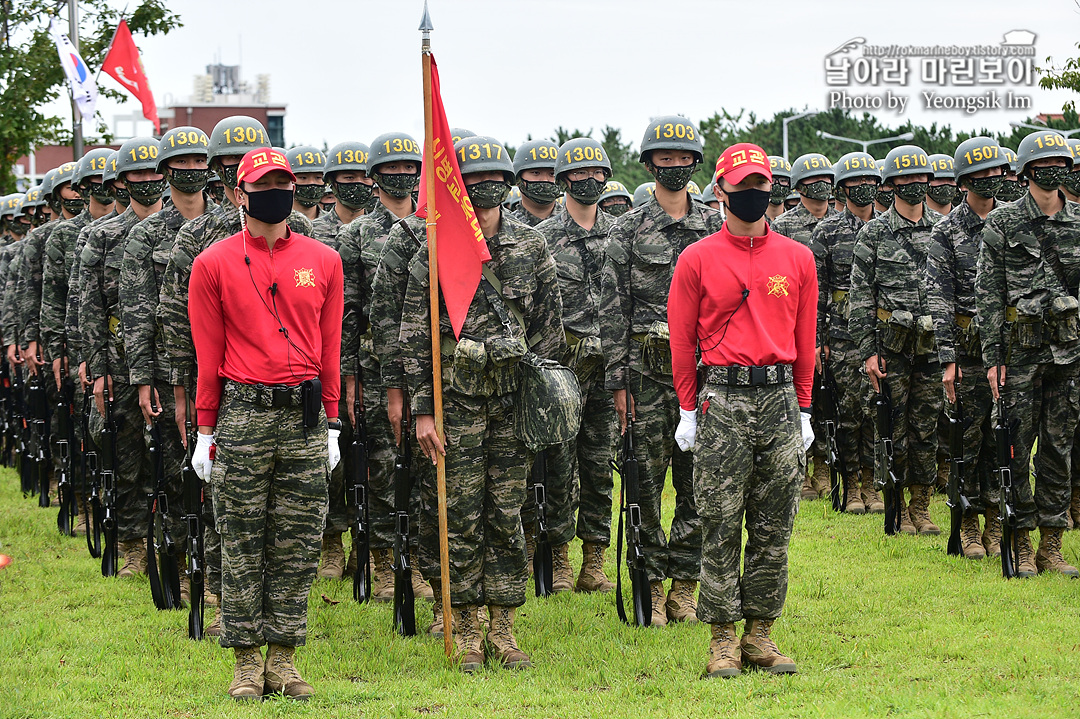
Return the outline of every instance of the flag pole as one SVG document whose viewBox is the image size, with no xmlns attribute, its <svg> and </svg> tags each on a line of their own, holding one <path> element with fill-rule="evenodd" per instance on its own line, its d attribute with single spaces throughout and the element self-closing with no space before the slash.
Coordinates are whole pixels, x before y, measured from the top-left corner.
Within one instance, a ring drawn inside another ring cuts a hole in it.
<svg viewBox="0 0 1080 719">
<path fill-rule="evenodd" d="M 441 341 L 436 227 L 434 141 L 430 32 L 433 28 L 425 0 L 424 11 L 419 29 L 422 33 L 422 54 L 425 136 L 424 162 L 427 206 L 426 228 L 429 268 L 429 297 L 435 430 L 440 442 L 445 447 L 443 416 L 441 369 Z M 452 656 L 453 646 L 450 592 L 445 457 L 436 451 L 436 468 L 440 572 L 440 590 L 442 603 L 444 650 L 447 657 Z"/>
<path fill-rule="evenodd" d="M 83 156 L 83 133 L 81 113 L 75 101 L 74 93 L 72 89 L 73 130 L 72 139 L 73 160 L 78 161 Z M 79 52 L 79 41 L 78 32 L 79 28 L 78 13 L 78 8 L 76 0 L 68 0 L 69 18 L 69 39 L 77 52 Z"/>
</svg>

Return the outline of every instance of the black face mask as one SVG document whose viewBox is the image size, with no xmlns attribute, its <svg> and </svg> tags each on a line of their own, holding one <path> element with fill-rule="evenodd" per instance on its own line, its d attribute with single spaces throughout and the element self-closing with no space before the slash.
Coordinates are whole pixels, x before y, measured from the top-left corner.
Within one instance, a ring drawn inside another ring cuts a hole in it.
<svg viewBox="0 0 1080 719">
<path fill-rule="evenodd" d="M 206 186 L 210 172 L 210 169 L 177 169 L 169 167 L 169 175 L 168 180 L 172 187 L 179 192 L 189 194 L 196 194 L 202 192 Z"/>
<path fill-rule="evenodd" d="M 335 196 L 344 206 L 352 210 L 358 210 L 365 209 L 372 197 L 373 189 L 373 185 L 359 182 L 346 183 L 334 181 L 331 185 Z"/>
<path fill-rule="evenodd" d="M 968 178 L 965 183 L 970 187 L 970 191 L 983 198 L 992 199 L 998 195 L 1003 183 L 1003 176 L 996 176 L 977 178 Z"/>
<path fill-rule="evenodd" d="M 1005 202 L 1011 202 L 1017 200 L 1023 196 L 1024 190 L 1018 179 L 1003 179 L 1001 186 L 996 195 L 996 199 Z"/>
<path fill-rule="evenodd" d="M 900 199 L 908 204 L 915 205 L 923 203 L 929 187 L 929 182 L 912 182 L 902 185 L 894 185 L 894 189 L 895 197 Z"/>
<path fill-rule="evenodd" d="M 110 190 L 113 196 L 117 201 L 126 206 L 130 203 L 130 194 L 126 188 L 127 187 L 121 187 L 114 185 Z"/>
<path fill-rule="evenodd" d="M 871 184 L 861 184 L 842 189 L 848 199 L 854 204 L 859 207 L 865 207 L 873 203 L 879 192 L 877 185 Z"/>
<path fill-rule="evenodd" d="M 77 199 L 62 199 L 62 203 L 63 209 L 73 216 L 80 214 L 85 209 L 86 201 L 83 199 L 79 198 Z"/>
<path fill-rule="evenodd" d="M 517 182 L 522 195 L 527 198 L 538 204 L 545 205 L 552 203 L 561 195 L 561 190 L 555 182 L 545 181 L 527 181 L 522 179 Z"/>
<path fill-rule="evenodd" d="M 391 174 L 375 173 L 374 178 L 380 189 L 391 196 L 399 199 L 403 199 L 409 196 L 413 190 L 418 185 L 420 178 L 419 173 L 407 174 Z"/>
<path fill-rule="evenodd" d="M 237 186 L 237 175 L 239 163 L 231 165 L 223 165 L 219 163 L 220 170 L 219 168 L 218 174 L 224 185 L 231 189 L 235 189 Z"/>
<path fill-rule="evenodd" d="M 296 185 L 295 190 L 295 198 L 300 205 L 306 208 L 312 207 L 320 202 L 325 193 L 325 185 L 321 184 L 312 184 L 310 185 Z"/>
<path fill-rule="evenodd" d="M 292 207 L 294 194 L 293 189 L 273 188 L 254 192 L 246 193 L 249 200 L 249 206 L 245 209 L 245 213 L 254 219 L 271 225 L 280 223 L 289 217 Z"/>
<path fill-rule="evenodd" d="M 698 164 L 694 163 L 690 165 L 678 167 L 659 167 L 653 166 L 652 173 L 660 185 L 669 190 L 675 192 L 684 189 L 689 182 Z"/>
<path fill-rule="evenodd" d="M 225 188 L 223 184 L 214 184 L 212 185 L 208 185 L 207 191 L 212 199 L 219 204 L 223 202 L 225 198 Z"/>
<path fill-rule="evenodd" d="M 114 198 L 107 188 L 105 187 L 103 183 L 90 183 L 88 189 L 88 195 L 98 202 L 105 205 L 111 204 L 114 202 Z"/>
<path fill-rule="evenodd" d="M 581 180 L 569 181 L 567 193 L 571 197 L 580 203 L 586 205 L 590 205 L 595 204 L 603 193 L 606 184 L 606 180 L 599 180 L 591 177 Z"/>
<path fill-rule="evenodd" d="M 163 178 L 161 180 L 143 181 L 138 182 L 129 180 L 125 182 L 129 194 L 131 198 L 140 204 L 146 206 L 152 206 L 160 200 L 166 188 L 167 181 Z"/>
<path fill-rule="evenodd" d="M 13 233 L 20 235 L 25 235 L 31 228 L 31 224 L 23 219 L 19 218 L 10 221 L 9 225 Z"/>
<path fill-rule="evenodd" d="M 508 196 L 511 188 L 508 182 L 502 181 L 486 180 L 466 187 L 472 204 L 476 207 L 483 209 L 490 209 L 498 207 Z"/>
<path fill-rule="evenodd" d="M 892 190 L 883 189 L 879 189 L 876 196 L 875 201 L 881 203 L 884 207 L 889 207 L 893 204 L 894 194 Z"/>
<path fill-rule="evenodd" d="M 1068 171 L 1065 167 L 1052 166 L 1050 167 L 1032 167 L 1027 173 L 1032 182 L 1045 190 L 1051 191 L 1057 189 Z"/>
<path fill-rule="evenodd" d="M 770 203 L 774 205 L 781 205 L 790 193 L 790 185 L 782 185 L 775 181 L 774 182 L 770 194 Z"/>
<path fill-rule="evenodd" d="M 323 212 L 328 212 L 332 211 L 336 203 L 334 202 L 324 202 L 320 204 L 320 206 Z"/>
<path fill-rule="evenodd" d="M 727 211 L 745 223 L 754 223 L 764 216 L 770 202 L 770 191 L 754 189 L 746 189 L 739 191 L 726 193 L 726 203 Z"/>
<path fill-rule="evenodd" d="M 953 185 L 944 185 L 930 186 L 926 194 L 935 202 L 942 205 L 949 205 L 955 200 L 957 193 L 957 187 Z"/>
<path fill-rule="evenodd" d="M 619 202 L 600 207 L 602 210 L 608 214 L 617 217 L 623 215 L 631 209 L 630 204 L 625 202 Z"/>
<path fill-rule="evenodd" d="M 1080 170 L 1074 170 L 1065 175 L 1062 180 L 1062 184 L 1072 195 L 1080 195 Z"/>
<path fill-rule="evenodd" d="M 796 189 L 803 196 L 813 200 L 825 200 L 829 199 L 833 192 L 833 183 L 823 180 L 810 183 L 800 183 Z"/>
</svg>

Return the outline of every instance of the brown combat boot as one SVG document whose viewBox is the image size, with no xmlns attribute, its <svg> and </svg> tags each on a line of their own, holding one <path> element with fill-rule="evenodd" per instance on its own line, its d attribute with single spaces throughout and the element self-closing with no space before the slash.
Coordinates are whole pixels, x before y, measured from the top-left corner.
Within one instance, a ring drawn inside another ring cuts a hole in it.
<svg viewBox="0 0 1080 719">
<path fill-rule="evenodd" d="M 394 574 L 392 566 L 394 552 L 390 549 L 371 550 L 371 555 L 374 573 L 372 591 L 372 600 L 379 602 L 389 602 L 393 600 L 394 588 Z"/>
<path fill-rule="evenodd" d="M 455 656 L 463 673 L 474 673 L 480 670 L 485 660 L 482 636 L 477 621 L 478 605 L 465 605 L 452 608 L 452 631 L 456 649 Z"/>
<path fill-rule="evenodd" d="M 341 533 L 334 532 L 323 536 L 321 557 L 318 572 L 318 576 L 323 578 L 338 579 L 342 577 L 345 566 L 345 557 Z"/>
<path fill-rule="evenodd" d="M 1069 519 L 1072 525 L 1071 528 L 1080 528 L 1080 488 L 1073 488 L 1071 498 L 1068 514 Z"/>
<path fill-rule="evenodd" d="M 137 540 L 133 541 L 120 543 L 119 550 L 123 553 L 125 560 L 123 567 L 118 571 L 117 576 L 121 578 L 130 578 L 136 575 L 146 573 L 147 561 L 146 546 L 145 541 Z"/>
<path fill-rule="evenodd" d="M 669 620 L 678 622 L 697 623 L 695 592 L 697 588 L 697 581 L 689 580 L 673 580 L 665 602 L 666 613 Z"/>
<path fill-rule="evenodd" d="M 203 633 L 208 636 L 219 637 L 222 635 L 222 611 L 221 612 L 220 602 L 211 606 L 215 607 L 212 621 L 204 627 Z"/>
<path fill-rule="evenodd" d="M 801 500 L 806 501 L 813 501 L 818 499 L 818 493 L 814 488 L 812 481 L 812 477 L 810 474 L 806 474 L 803 479 L 803 483 L 800 493 Z"/>
<path fill-rule="evenodd" d="M 911 485 L 911 500 L 908 510 L 908 514 L 919 535 L 941 535 L 941 529 L 931 521 L 928 509 L 931 495 L 933 491 L 932 487 L 925 485 Z"/>
<path fill-rule="evenodd" d="M 905 502 L 904 491 L 901 487 L 895 491 L 901 533 L 911 535 L 915 535 L 917 531 L 915 526 L 911 520 L 907 506 Z"/>
<path fill-rule="evenodd" d="M 82 496 L 77 494 L 76 497 L 76 505 L 78 512 L 74 529 L 75 535 L 85 535 L 87 530 L 86 520 L 88 507 L 85 500 Z"/>
<path fill-rule="evenodd" d="M 432 623 L 428 629 L 428 634 L 434 637 L 443 638 L 444 628 L 443 605 L 440 587 L 440 582 L 436 580 L 431 583 L 431 587 L 433 592 L 433 619 Z M 453 611 L 451 614 L 451 621 L 453 625 Z"/>
<path fill-rule="evenodd" d="M 1080 571 L 1065 561 L 1062 554 L 1062 548 L 1063 528 L 1057 527 L 1040 527 L 1040 543 L 1035 559 L 1037 570 L 1040 573 L 1048 571 L 1061 573 L 1067 576 L 1076 578 L 1080 576 Z"/>
<path fill-rule="evenodd" d="M 665 605 L 666 595 L 662 581 L 651 581 L 650 587 L 652 610 L 651 626 L 658 627 L 666 626 L 668 622 Z"/>
<path fill-rule="evenodd" d="M 992 557 L 999 557 L 1001 553 L 1002 525 L 998 516 L 996 508 L 985 511 L 985 526 L 982 535 L 981 540 L 987 556 Z"/>
<path fill-rule="evenodd" d="M 353 577 L 357 571 L 358 562 L 355 544 L 350 543 L 350 552 L 343 573 L 343 577 Z M 370 556 L 369 558 L 369 568 L 370 566 Z"/>
<path fill-rule="evenodd" d="M 879 514 L 883 514 L 885 510 L 884 503 L 879 494 L 874 484 L 874 472 L 873 467 L 862 467 L 860 474 L 860 478 L 862 486 L 861 496 L 867 513 Z"/>
<path fill-rule="evenodd" d="M 432 587 L 423 577 L 418 569 L 419 565 L 416 556 L 415 551 L 411 551 L 409 557 L 411 569 L 411 581 L 414 597 L 430 600 L 434 599 L 434 593 Z"/>
<path fill-rule="evenodd" d="M 235 660 L 234 677 L 228 689 L 229 696 L 236 700 L 251 700 L 260 699 L 263 694 L 265 675 L 265 669 L 261 647 L 234 647 Z"/>
<path fill-rule="evenodd" d="M 1016 551 L 1014 559 L 1017 569 L 1017 576 L 1023 578 L 1028 578 L 1036 576 L 1038 572 L 1035 556 L 1035 552 L 1032 545 L 1029 530 L 1023 529 L 1016 529 L 1015 536 Z"/>
<path fill-rule="evenodd" d="M 552 589 L 554 593 L 568 592 L 573 590 L 573 579 L 572 570 L 568 556 L 568 543 L 552 546 L 552 571 L 553 580 Z"/>
<path fill-rule="evenodd" d="M 844 506 L 844 511 L 851 514 L 864 514 L 866 511 L 866 507 L 861 497 L 859 485 L 859 477 L 857 472 L 848 476 L 844 481 L 844 491 L 846 494 L 847 500 Z"/>
<path fill-rule="evenodd" d="M 823 457 L 818 456 L 813 459 L 814 468 L 811 480 L 811 484 L 818 496 L 823 498 L 829 496 L 831 489 L 831 480 L 829 467 Z"/>
<path fill-rule="evenodd" d="M 268 648 L 265 669 L 265 687 L 266 693 L 281 693 L 286 697 L 301 700 L 308 700 L 314 693 L 313 687 L 302 678 L 294 664 L 295 647 L 276 644 L 271 643 Z"/>
<path fill-rule="evenodd" d="M 747 619 L 740 645 L 743 664 L 753 665 L 774 674 L 796 673 L 797 669 L 794 660 L 780 653 L 775 643 L 770 636 L 771 627 L 775 620 L 755 619 Z"/>
<path fill-rule="evenodd" d="M 970 559 L 982 559 L 986 557 L 986 551 L 982 543 L 979 522 L 979 515 L 974 513 L 963 517 L 960 528 L 961 548 L 963 556 Z"/>
<path fill-rule="evenodd" d="M 511 669 L 523 669 L 532 667 L 530 659 L 517 645 L 513 632 L 515 608 L 501 605 L 489 605 L 490 619 L 490 627 L 487 633 L 487 642 L 490 650 L 489 656 L 498 661 L 505 667 Z"/>
<path fill-rule="evenodd" d="M 605 549 L 605 545 L 590 543 L 584 543 L 582 548 L 583 554 L 583 562 L 576 583 L 576 590 L 582 592 L 609 592 L 614 589 L 614 585 L 606 576 L 603 569 Z"/>
<path fill-rule="evenodd" d="M 742 667 L 740 647 L 735 627 L 733 623 L 711 625 L 711 640 L 709 650 L 709 661 L 706 668 L 706 674 L 707 678 L 740 676 Z"/>
</svg>

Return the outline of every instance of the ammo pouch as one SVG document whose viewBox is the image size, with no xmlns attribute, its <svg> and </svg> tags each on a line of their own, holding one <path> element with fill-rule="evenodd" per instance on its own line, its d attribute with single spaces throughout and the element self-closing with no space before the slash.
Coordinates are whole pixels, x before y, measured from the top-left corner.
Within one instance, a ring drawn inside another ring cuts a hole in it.
<svg viewBox="0 0 1080 719">
<path fill-rule="evenodd" d="M 112 341 L 113 347 L 122 360 L 125 356 L 123 325 L 119 316 L 120 310 L 119 305 L 115 305 L 108 310 L 108 328 Z"/>
<path fill-rule="evenodd" d="M 653 371 L 668 375 L 672 374 L 672 363 L 670 345 L 670 336 L 668 322 L 655 321 L 643 339 L 643 363 L 646 368 Z"/>
<path fill-rule="evenodd" d="M 932 316 L 928 315 L 924 315 L 917 318 L 915 325 L 915 346 L 914 355 L 919 356 L 931 354 L 934 350 L 935 342 L 933 322 Z"/>
<path fill-rule="evenodd" d="M 590 376 L 602 363 L 603 355 L 600 337 L 589 337 L 571 342 L 571 337 L 568 333 L 567 338 L 569 348 L 566 359 L 566 365 L 575 372 L 580 383 Z"/>
<path fill-rule="evenodd" d="M 899 310 L 889 313 L 879 308 L 877 314 L 881 324 L 881 344 L 884 349 L 895 354 L 907 354 L 910 350 L 913 338 L 915 321 L 911 311 Z"/>
<path fill-rule="evenodd" d="M 982 359 L 981 342 L 977 316 L 958 315 L 955 322 L 955 339 L 957 346 L 963 349 L 967 357 L 974 359 Z"/>
<path fill-rule="evenodd" d="M 499 396 L 509 394 L 517 390 L 519 386 L 521 371 L 518 365 L 527 352 L 527 346 L 524 339 L 515 337 L 499 337 L 488 341 L 487 346 L 494 395 Z"/>
<path fill-rule="evenodd" d="M 1052 341 L 1056 343 L 1066 343 L 1074 341 L 1080 338 L 1080 332 L 1078 332 L 1078 310 L 1080 304 L 1076 298 L 1069 296 L 1060 296 L 1052 300 L 1049 311 L 1050 317 L 1048 324 L 1050 325 Z"/>
<path fill-rule="evenodd" d="M 475 397 L 485 397 L 492 395 L 493 387 L 486 369 L 488 358 L 488 350 L 483 342 L 467 338 L 463 336 L 458 341 L 454 349 L 450 365 L 450 386 L 456 391 L 466 396 Z"/>
<path fill-rule="evenodd" d="M 546 448 L 566 442 L 577 435 L 581 423 L 582 401 L 579 384 L 574 372 L 555 361 L 544 359 L 529 351 L 517 364 L 520 371 L 520 384 L 514 398 L 513 419 L 515 436 L 523 442 L 530 451 L 538 452 Z"/>
<path fill-rule="evenodd" d="M 1044 345 L 1042 308 L 1039 301 L 1032 299 L 1021 299 L 1016 305 L 1014 318 L 1009 318 L 1010 313 L 1007 308 L 1006 316 L 1007 320 L 1013 319 L 1013 331 L 1017 346 L 1027 349 L 1040 348 Z"/>
</svg>

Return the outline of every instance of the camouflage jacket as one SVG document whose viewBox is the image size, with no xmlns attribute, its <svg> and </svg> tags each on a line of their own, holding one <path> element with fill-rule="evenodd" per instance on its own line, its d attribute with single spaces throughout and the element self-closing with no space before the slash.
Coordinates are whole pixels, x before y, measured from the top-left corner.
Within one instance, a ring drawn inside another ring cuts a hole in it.
<svg viewBox="0 0 1080 719">
<path fill-rule="evenodd" d="M 828 338 L 852 340 L 848 327 L 849 295 L 852 259 L 857 233 L 867 223 L 845 208 L 844 212 L 823 218 L 813 230 L 810 243 L 815 256 L 819 286 L 817 346 L 828 345 Z M 873 219 L 878 215 L 873 211 Z"/>
<path fill-rule="evenodd" d="M 911 222 L 897 213 L 894 207 L 864 225 L 858 232 L 854 249 L 849 295 L 850 310 L 848 328 L 853 340 L 858 346 L 863 360 L 878 354 L 876 336 L 878 308 L 887 312 L 909 311 L 915 319 L 929 315 L 925 295 L 925 269 L 931 229 L 942 216 L 924 206 L 919 222 Z M 906 248 L 905 244 L 909 245 L 915 256 Z"/>
<path fill-rule="evenodd" d="M 88 209 L 73 218 L 59 223 L 45 244 L 42 272 L 40 319 L 40 340 L 46 357 L 56 359 L 64 356 L 66 348 L 65 317 L 67 305 L 68 283 L 74 251 L 80 231 L 93 221 Z"/>
<path fill-rule="evenodd" d="M 531 227 L 535 227 L 546 220 L 556 216 L 562 210 L 557 205 L 553 210 L 552 214 L 546 219 L 540 218 L 529 212 L 522 203 L 511 212 L 507 214 L 512 218 Z"/>
<path fill-rule="evenodd" d="M 157 311 L 161 287 L 177 234 L 188 221 L 175 206 L 169 205 L 160 212 L 136 224 L 129 234 L 123 254 L 119 290 L 125 351 L 129 370 L 129 382 L 134 385 L 151 384 L 155 379 L 170 384 L 181 384 L 180 380 L 171 375 L 166 349 L 157 319 Z M 204 214 L 214 212 L 215 204 L 207 198 Z"/>
<path fill-rule="evenodd" d="M 86 356 L 83 351 L 82 336 L 79 326 L 80 290 L 83 278 L 81 256 L 91 232 L 98 226 L 119 216 L 115 210 L 101 218 L 91 221 L 79 231 L 71 256 L 70 269 L 67 280 L 67 298 L 64 319 L 67 352 L 69 357 L 76 362 L 85 361 Z"/>
<path fill-rule="evenodd" d="M 570 215 L 566 209 L 562 209 L 554 215 L 535 227 L 544 236 L 556 263 L 562 307 L 563 329 L 577 340 L 600 336 L 599 315 L 601 272 L 608 232 L 615 223 L 615 219 L 600 210 L 591 230 L 585 230 Z M 568 337 L 568 342 L 575 341 Z"/>
<path fill-rule="evenodd" d="M 426 252 L 426 222 L 414 214 L 403 219 L 405 227 L 399 222 L 394 225 L 387 238 L 372 281 L 369 320 L 371 325 L 373 350 L 379 361 L 380 374 L 383 383 L 387 388 L 405 389 L 405 378 L 401 347 L 399 339 L 404 302 L 409 279 L 409 266 L 414 256 L 422 249 Z"/>
<path fill-rule="evenodd" d="M 312 238 L 317 240 L 337 251 L 340 245 L 342 231 L 346 225 L 334 210 L 327 212 L 321 212 L 317 218 L 312 223 Z"/>
<path fill-rule="evenodd" d="M 775 232 L 795 240 L 803 245 L 810 246 L 813 232 L 820 222 L 835 218 L 841 214 L 830 205 L 822 218 L 816 218 L 801 202 L 791 209 L 784 212 L 771 223 L 771 227 Z"/>
<path fill-rule="evenodd" d="M 653 196 L 647 202 L 618 217 L 608 236 L 602 270 L 600 309 L 600 329 L 605 365 L 605 388 L 611 391 L 626 388 L 626 366 L 668 385 L 672 385 L 672 375 L 645 368 L 640 339 L 655 323 L 667 324 L 667 304 L 674 267 L 681 252 L 692 243 L 720 230 L 723 224 L 722 213 L 703 204 L 691 202 L 687 215 L 677 220 L 668 215 Z M 635 347 L 632 352 L 630 345 L 633 338 Z"/>
<path fill-rule="evenodd" d="M 21 255 L 15 289 L 16 295 L 14 309 L 22 343 L 40 342 L 40 316 L 42 292 L 42 274 L 46 243 L 59 224 L 66 220 L 53 220 L 33 230 L 27 235 Z"/>
<path fill-rule="evenodd" d="M 15 289 L 19 260 L 25 241 L 25 236 L 5 246 L 0 257 L 0 293 L 0 328 L 5 346 L 12 344 L 21 345 L 20 339 L 16 322 L 15 301 Z"/>
<path fill-rule="evenodd" d="M 194 259 L 198 254 L 214 243 L 241 231 L 239 211 L 231 205 L 223 204 L 218 206 L 212 211 L 183 225 L 176 236 L 161 285 L 157 313 L 157 320 L 162 332 L 171 374 L 175 384 L 192 387 L 195 374 L 195 355 L 188 316 L 188 284 Z M 293 210 L 287 221 L 291 230 L 309 236 L 312 231 L 311 221 Z"/>
<path fill-rule="evenodd" d="M 984 366 L 988 368 L 1004 364 L 1046 363 L 1067 364 L 1080 359 L 1080 341 L 1057 341 L 1052 325 L 1041 329 L 1042 341 L 1019 341 L 1019 329 L 1035 330 L 1035 326 L 1054 320 L 1053 303 L 1067 297 L 1075 298 L 1080 280 L 1080 205 L 1065 202 L 1063 208 L 1052 216 L 1045 215 L 1029 192 L 1020 200 L 994 209 L 989 215 L 982 231 L 975 286 L 977 311 L 980 322 Z"/>
<path fill-rule="evenodd" d="M 532 340 L 530 350 L 542 358 L 560 360 L 566 348 L 555 262 L 542 235 L 531 228 L 511 218 L 504 211 L 499 232 L 486 240 L 492 257 L 489 266 L 502 283 L 502 295 L 516 302 L 524 318 L 526 340 Z M 424 251 L 417 252 L 410 263 L 409 278 L 402 315 L 400 335 L 404 368 L 413 412 L 417 414 L 432 414 L 434 410 L 428 281 L 428 258 L 425 241 Z M 491 341 L 505 338 L 508 332 L 520 339 L 522 329 L 512 317 L 504 324 L 500 317 L 503 308 L 496 308 L 489 300 L 490 293 L 481 285 L 476 291 L 462 327 L 461 336 L 490 345 Z M 440 329 L 444 339 L 454 337 L 444 306 L 440 300 Z M 445 379 L 448 359 L 444 358 L 443 365 Z"/>
<path fill-rule="evenodd" d="M 976 314 L 975 281 L 981 233 L 985 223 L 971 208 L 967 202 L 963 202 L 934 226 L 930 236 L 931 242 L 928 255 L 926 292 L 930 312 L 934 320 L 935 339 L 938 349 L 941 364 L 956 363 L 958 355 L 967 356 L 962 344 L 957 342 L 957 315 L 973 318 Z M 973 330 L 978 332 L 978 322 Z M 961 330 L 971 330 L 970 325 Z"/>
</svg>

